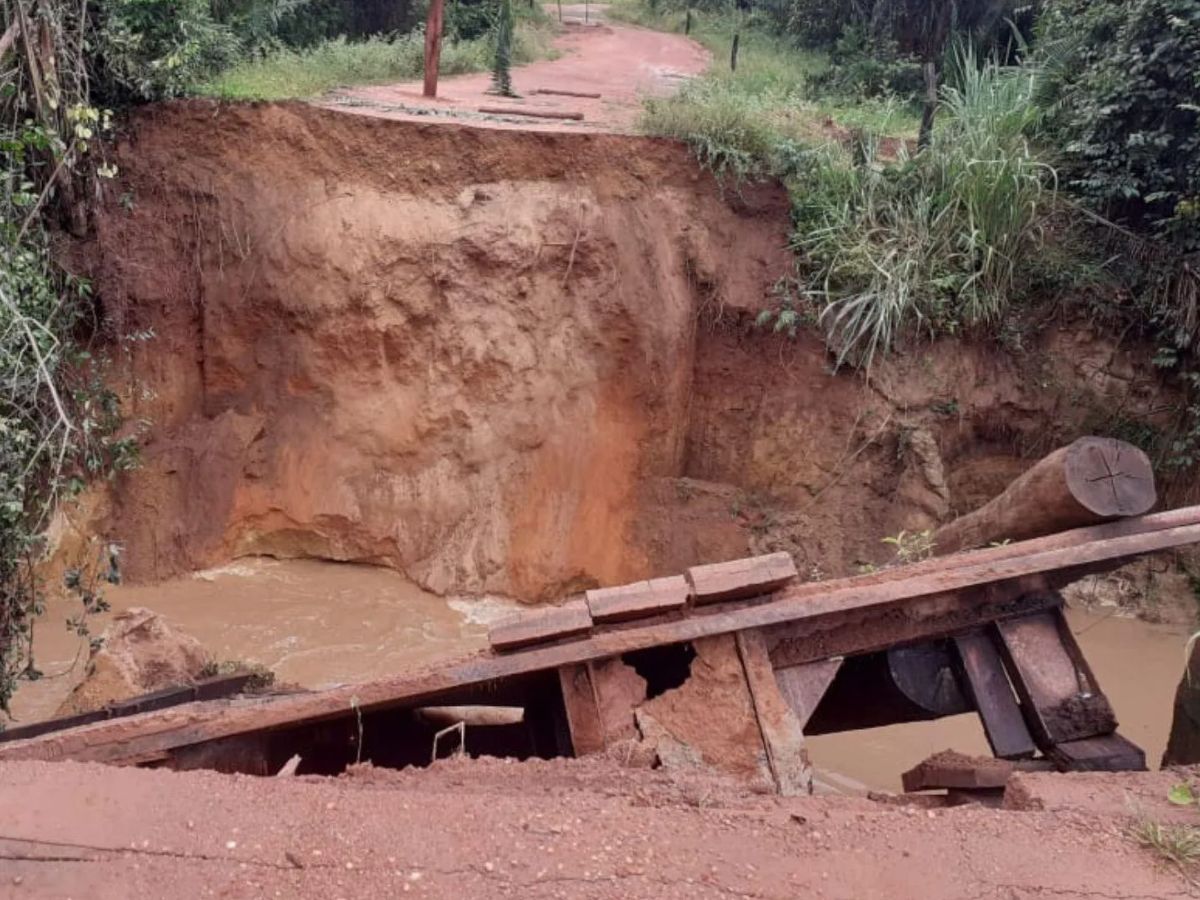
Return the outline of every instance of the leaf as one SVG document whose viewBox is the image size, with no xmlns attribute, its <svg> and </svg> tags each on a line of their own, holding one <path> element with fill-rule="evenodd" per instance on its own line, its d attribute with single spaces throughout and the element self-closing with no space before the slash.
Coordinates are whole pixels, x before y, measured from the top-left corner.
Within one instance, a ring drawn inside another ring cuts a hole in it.
<svg viewBox="0 0 1200 900">
<path fill-rule="evenodd" d="M 1194 805 L 1197 801 L 1190 787 L 1187 783 L 1180 783 L 1173 786 L 1168 793 L 1167 798 L 1172 804 L 1182 806 Z"/>
</svg>

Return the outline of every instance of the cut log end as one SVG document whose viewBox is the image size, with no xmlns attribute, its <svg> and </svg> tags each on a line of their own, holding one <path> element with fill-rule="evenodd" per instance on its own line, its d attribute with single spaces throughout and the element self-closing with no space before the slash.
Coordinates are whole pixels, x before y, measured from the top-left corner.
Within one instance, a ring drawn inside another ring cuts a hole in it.
<svg viewBox="0 0 1200 900">
<path fill-rule="evenodd" d="M 1064 466 L 1068 489 L 1079 504 L 1097 516 L 1114 517 L 1141 515 L 1154 507 L 1157 498 L 1152 467 L 1147 454 L 1130 444 L 1113 438 L 1083 437 L 1069 446 Z"/>
</svg>

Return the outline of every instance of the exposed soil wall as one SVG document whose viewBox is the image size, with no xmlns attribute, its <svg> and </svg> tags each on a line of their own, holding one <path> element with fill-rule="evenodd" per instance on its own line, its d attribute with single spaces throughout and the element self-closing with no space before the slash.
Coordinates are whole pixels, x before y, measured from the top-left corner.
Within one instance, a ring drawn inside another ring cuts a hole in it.
<svg viewBox="0 0 1200 900">
<path fill-rule="evenodd" d="M 196 101 L 140 112 L 114 151 L 122 173 L 91 245 L 79 251 L 119 336 L 153 332 L 151 340 L 122 341 L 128 413 L 149 423 L 142 466 L 115 489 L 105 528 L 126 545 L 126 575 L 144 581 L 254 553 L 371 561 L 396 567 L 435 592 L 496 592 L 532 601 L 764 549 L 790 549 L 809 574 L 832 574 L 887 555 L 881 536 L 929 526 L 996 493 L 1033 456 L 1089 427 L 1089 415 L 1117 404 L 1153 408 L 1156 388 L 1119 351 L 1085 331 L 1048 324 L 1026 354 L 1009 355 L 952 341 L 921 347 L 883 366 L 871 380 L 832 372 L 818 338 L 779 339 L 749 325 L 789 267 L 787 198 L 779 186 L 722 190 L 678 145 L 658 140 L 601 135 L 531 134 L 380 121 L 297 105 L 220 106 Z"/>
</svg>

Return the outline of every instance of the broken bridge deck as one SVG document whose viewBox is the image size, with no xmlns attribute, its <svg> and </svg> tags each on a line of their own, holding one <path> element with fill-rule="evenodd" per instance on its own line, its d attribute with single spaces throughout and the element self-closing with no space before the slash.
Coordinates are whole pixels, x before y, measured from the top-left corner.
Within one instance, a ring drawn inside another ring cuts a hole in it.
<svg viewBox="0 0 1200 900">
<path fill-rule="evenodd" d="M 1058 589 L 1083 575 L 1113 569 L 1141 555 L 1200 542 L 1200 506 L 1097 525 L 831 581 L 796 583 L 790 560 L 781 554 L 697 568 L 688 573 L 685 598 L 679 576 L 601 592 L 572 604 L 567 613 L 535 611 L 495 628 L 496 647 L 464 659 L 379 680 L 299 693 L 206 700 L 0 742 L 0 759 L 69 759 L 185 767 L 204 765 L 238 771 L 270 770 L 275 759 L 288 758 L 297 747 L 329 759 L 328 772 L 357 758 L 374 758 L 362 748 L 364 716 L 380 728 L 423 706 L 467 703 L 504 703 L 552 709 L 550 723 L 529 715 L 523 754 L 550 755 L 599 750 L 611 742 L 602 663 L 643 652 L 742 634 L 739 647 L 772 775 L 781 790 L 801 780 L 803 734 L 864 726 L 862 715 L 900 722 L 978 710 L 998 756 L 1028 757 L 1035 748 L 1065 768 L 1078 755 L 1089 765 L 1130 764 L 1131 756 L 1114 745 L 1116 723 L 1068 630 L 1061 628 Z M 901 702 L 858 711 L 859 720 L 831 706 L 841 680 L 867 677 L 866 661 L 884 659 L 893 677 L 905 663 L 894 651 L 911 646 L 933 647 L 947 678 L 961 689 L 936 700 L 905 695 L 901 677 L 887 686 Z M 601 622 L 592 619 L 587 600 L 606 612 Z M 775 672 L 775 684 L 763 677 L 764 665 Z M 1054 667 L 1039 664 L 1047 655 L 1056 657 Z M 983 651 L 959 654 L 968 645 Z"/>
</svg>

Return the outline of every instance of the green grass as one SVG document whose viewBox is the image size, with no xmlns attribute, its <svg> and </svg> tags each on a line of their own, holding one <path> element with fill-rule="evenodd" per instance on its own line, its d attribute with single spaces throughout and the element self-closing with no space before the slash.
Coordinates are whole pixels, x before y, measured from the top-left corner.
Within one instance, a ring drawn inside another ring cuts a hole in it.
<svg viewBox="0 0 1200 900">
<path fill-rule="evenodd" d="M 1192 875 L 1200 862 L 1200 828 L 1190 825 L 1167 825 L 1143 820 L 1130 829 L 1130 837 L 1142 847 L 1152 851 L 1165 860 L 1177 866 L 1186 879 L 1194 886 L 1196 882 Z"/>
<path fill-rule="evenodd" d="M 790 334 L 799 321 L 818 321 L 838 361 L 867 368 L 903 336 L 951 334 L 979 325 L 999 329 L 1012 304 L 1028 293 L 1032 262 L 1042 250 L 1056 206 L 1056 176 L 1027 138 L 1037 119 L 1034 70 L 982 64 L 964 50 L 955 84 L 944 86 L 937 123 L 930 146 L 920 153 L 910 143 L 917 125 L 913 110 L 895 101 L 850 101 L 814 96 L 809 79 L 825 65 L 823 57 L 747 27 L 736 73 L 720 55 L 708 73 L 687 83 L 675 96 L 647 99 L 641 125 L 646 132 L 686 140 L 701 161 L 720 175 L 736 180 L 771 175 L 784 179 L 792 195 L 803 290 L 780 300 L 780 308 L 759 318 Z M 693 34 L 715 51 L 730 46 L 732 19 L 693 15 Z M 660 27 L 676 24 L 679 14 L 654 14 L 639 6 L 619 6 L 617 16 Z"/>
<path fill-rule="evenodd" d="M 896 162 L 881 161 L 872 141 L 861 149 L 866 161 L 856 164 L 846 153 L 828 149 L 811 153 L 793 183 L 797 228 L 795 242 L 811 272 L 810 296 L 825 306 L 821 318 L 840 361 L 869 366 L 876 354 L 891 348 L 902 333 L 918 331 L 941 335 L 976 325 L 998 325 L 1014 300 L 1028 290 L 1028 262 L 1040 253 L 1056 208 L 1055 175 L 1026 137 L 1038 113 L 1032 101 L 1035 73 L 988 64 L 979 67 L 971 58 L 959 85 L 944 87 L 939 122 L 928 149 L 909 159 L 904 151 Z"/>
<path fill-rule="evenodd" d="M 827 140 L 846 129 L 863 128 L 898 138 L 915 138 L 918 119 L 912 110 L 902 104 L 882 99 L 836 101 L 815 96 L 809 85 L 810 78 L 829 67 L 825 52 L 803 48 L 750 25 L 741 30 L 737 71 L 731 71 L 729 61 L 736 21 L 732 16 L 693 11 L 690 36 L 713 53 L 713 64 L 707 74 L 689 83 L 674 97 L 648 100 L 640 128 L 649 133 L 687 140 L 695 146 L 699 155 L 717 170 L 742 176 L 777 169 L 786 163 L 773 151 L 789 145 Z M 640 0 L 620 0 L 609 7 L 608 17 L 657 30 L 683 33 L 686 12 L 673 10 L 652 10 Z"/>
<path fill-rule="evenodd" d="M 380 37 L 352 42 L 340 37 L 306 50 L 278 49 L 258 59 L 243 61 L 195 87 L 194 94 L 230 100 L 277 100 L 314 98 L 339 87 L 409 80 L 421 77 L 423 70 L 424 34 L 418 31 L 392 39 Z M 487 36 L 476 40 L 444 43 L 439 68 L 442 75 L 452 75 L 490 70 L 492 64 L 493 43 Z M 520 20 L 517 27 L 513 58 L 516 64 L 552 57 L 553 26 L 543 22 Z"/>
</svg>

